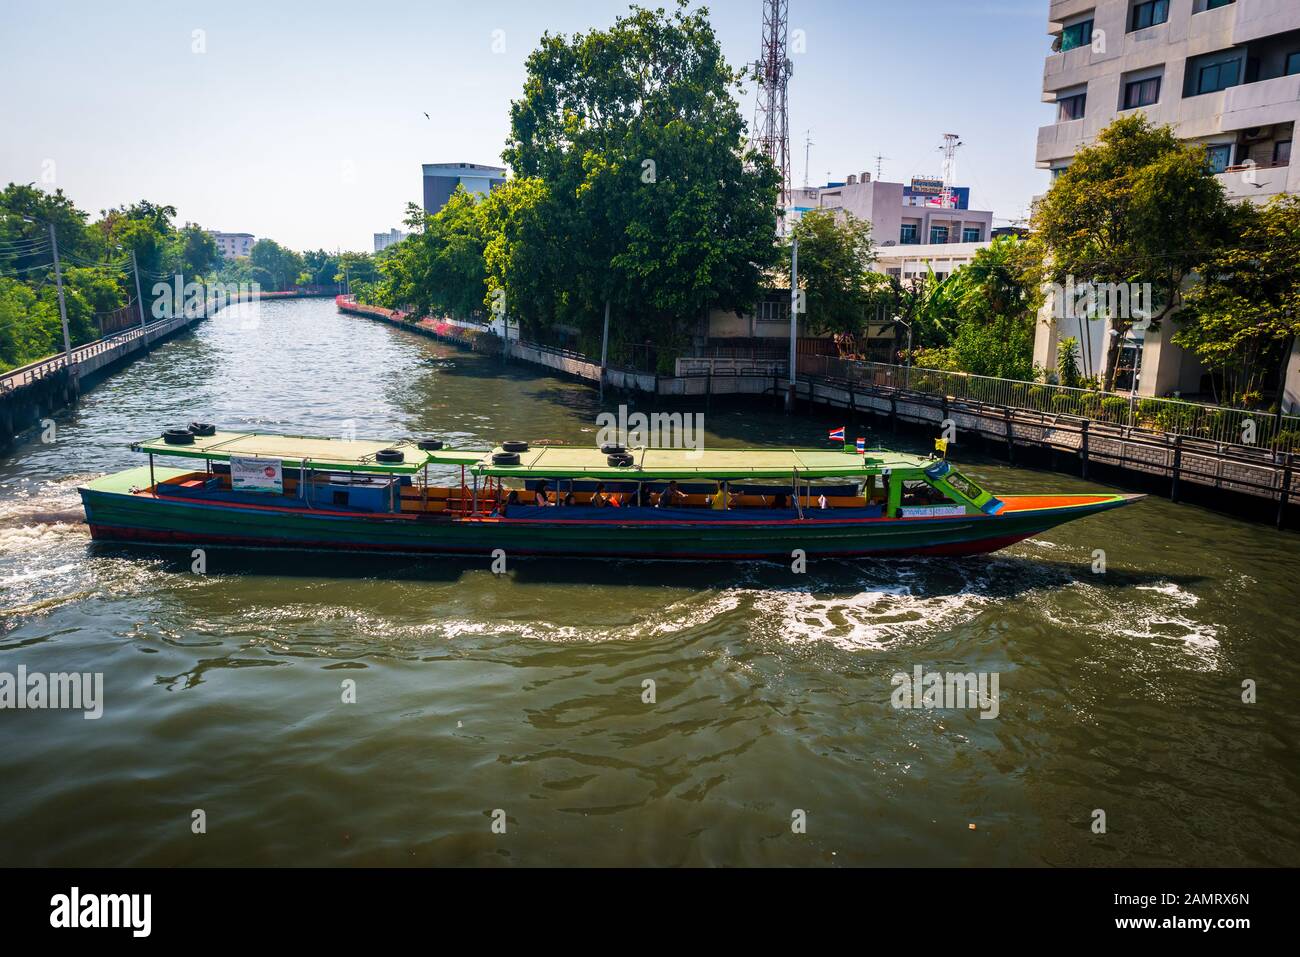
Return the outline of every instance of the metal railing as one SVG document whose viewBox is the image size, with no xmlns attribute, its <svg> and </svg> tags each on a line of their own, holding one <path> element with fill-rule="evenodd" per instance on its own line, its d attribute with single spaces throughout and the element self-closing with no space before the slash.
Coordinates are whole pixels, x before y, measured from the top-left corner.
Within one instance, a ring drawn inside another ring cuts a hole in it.
<svg viewBox="0 0 1300 957">
<path fill-rule="evenodd" d="M 788 368 L 788 359 L 767 359 L 732 357 L 681 357 L 676 360 L 675 372 L 678 377 L 705 376 L 759 376 L 769 378 L 776 376 L 786 376 Z"/>
<path fill-rule="evenodd" d="M 1227 444 L 1289 452 L 1300 451 L 1300 417 L 1194 403 L 1176 399 L 1155 398 L 951 372 L 821 356 L 799 356 L 798 372 L 868 387 L 903 390 L 1041 413 L 1074 417 L 1102 423 Z"/>
</svg>

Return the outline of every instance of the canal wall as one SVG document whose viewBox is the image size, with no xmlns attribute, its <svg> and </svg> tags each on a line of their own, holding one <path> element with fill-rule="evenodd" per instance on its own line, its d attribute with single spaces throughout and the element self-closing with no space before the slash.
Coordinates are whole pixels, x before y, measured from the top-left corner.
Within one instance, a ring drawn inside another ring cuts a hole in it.
<svg viewBox="0 0 1300 957">
<path fill-rule="evenodd" d="M 157 345 L 181 333 L 199 321 L 217 313 L 225 306 L 245 301 L 238 294 L 224 299 L 211 299 L 200 313 L 159 320 L 92 341 L 72 350 L 71 361 L 62 353 L 0 374 L 0 455 L 4 453 L 58 410 L 75 404 L 80 394 L 119 368 L 145 355 Z M 262 292 L 257 295 L 260 300 L 303 298 L 316 294 L 292 291 Z"/>
</svg>

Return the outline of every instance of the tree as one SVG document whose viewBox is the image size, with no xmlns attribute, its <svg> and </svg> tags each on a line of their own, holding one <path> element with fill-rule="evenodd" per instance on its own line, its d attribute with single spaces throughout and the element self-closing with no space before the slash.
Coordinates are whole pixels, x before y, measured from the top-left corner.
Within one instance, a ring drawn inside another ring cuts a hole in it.
<svg viewBox="0 0 1300 957">
<path fill-rule="evenodd" d="M 1141 112 L 1117 119 L 1100 133 L 1095 144 L 1079 151 L 1034 210 L 1032 227 L 1041 249 L 1047 258 L 1047 280 L 1064 285 L 1068 279 L 1081 283 L 1151 284 L 1156 302 L 1166 315 L 1178 307 L 1184 279 L 1223 241 L 1232 215 L 1221 185 L 1214 177 L 1203 146 L 1180 143 L 1169 126 L 1152 126 Z M 1109 315 L 1112 330 L 1105 367 L 1105 389 L 1113 389 L 1122 340 L 1139 315 Z"/>
<path fill-rule="evenodd" d="M 728 67 L 705 11 L 688 12 L 681 1 L 673 14 L 634 7 L 609 28 L 567 38 L 546 34 L 527 61 L 523 96 L 511 105 L 511 131 L 503 157 L 528 184 L 491 208 L 493 218 L 517 230 L 515 240 L 487 237 L 497 269 L 520 275 L 506 264 L 538 256 L 518 248 L 522 236 L 558 238 L 561 262 L 534 275 L 525 321 L 548 325 L 568 321 L 593 337 L 600 326 L 606 301 L 618 321 L 613 334 L 632 341 L 653 334 L 665 347 L 711 307 L 740 310 L 751 307 L 760 294 L 765 270 L 776 263 L 775 227 L 777 175 L 765 157 L 744 154 L 745 127 L 735 95 L 742 75 Z M 525 299 L 507 287 L 507 297 L 522 305 Z"/>
<path fill-rule="evenodd" d="M 1296 336 L 1300 334 L 1300 195 L 1277 196 L 1264 208 L 1244 203 L 1238 214 L 1238 236 L 1233 243 L 1212 253 L 1198 268 L 1199 280 L 1186 294 L 1181 328 L 1172 336 L 1176 343 L 1192 350 L 1223 383 L 1224 400 L 1247 406 L 1260 402 L 1269 368 L 1284 368 Z"/>
<path fill-rule="evenodd" d="M 798 240 L 798 278 L 805 295 L 805 306 L 809 331 L 820 333 L 859 334 L 864 327 L 869 306 L 873 301 L 870 265 L 875 257 L 869 223 L 848 214 L 840 221 L 832 209 L 815 209 L 804 213 L 790 230 L 791 237 Z"/>
<path fill-rule="evenodd" d="M 291 289 L 303 268 L 303 259 L 299 254 L 269 239 L 260 239 L 252 247 L 248 258 L 251 268 L 263 270 L 261 274 L 254 273 L 257 281 L 270 290 L 274 291 Z"/>
<path fill-rule="evenodd" d="M 220 264 L 221 258 L 215 238 L 207 231 L 195 223 L 186 223 L 179 232 L 175 254 L 180 272 L 188 279 L 196 279 L 207 276 Z"/>
</svg>

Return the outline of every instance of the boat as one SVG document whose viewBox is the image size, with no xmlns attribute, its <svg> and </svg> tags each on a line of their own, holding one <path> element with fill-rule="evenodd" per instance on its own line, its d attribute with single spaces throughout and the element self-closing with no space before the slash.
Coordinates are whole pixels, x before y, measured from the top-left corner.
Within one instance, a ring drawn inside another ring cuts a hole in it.
<svg viewBox="0 0 1300 957">
<path fill-rule="evenodd" d="M 94 479 L 79 489 L 92 538 L 108 542 L 476 556 L 525 556 L 732 561 L 927 555 L 961 556 L 992 552 L 1070 521 L 1127 505 L 1144 496 L 1112 493 L 996 496 L 966 475 L 945 455 L 919 456 L 878 449 L 732 449 L 704 451 L 608 445 L 597 449 L 507 441 L 491 449 L 450 449 L 438 440 L 391 442 L 218 430 L 203 422 L 131 446 L 149 457 L 146 465 Z M 184 468 L 159 465 L 155 458 L 182 459 Z"/>
</svg>

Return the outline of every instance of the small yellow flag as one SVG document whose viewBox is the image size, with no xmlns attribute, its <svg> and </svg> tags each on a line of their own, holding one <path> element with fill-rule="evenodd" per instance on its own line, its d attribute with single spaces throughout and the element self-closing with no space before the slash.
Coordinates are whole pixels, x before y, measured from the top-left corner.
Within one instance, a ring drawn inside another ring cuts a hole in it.
<svg viewBox="0 0 1300 957">
<path fill-rule="evenodd" d="M 946 451 L 948 443 L 946 439 L 942 438 L 937 438 L 935 441 L 935 450 L 946 454 Z"/>
</svg>

